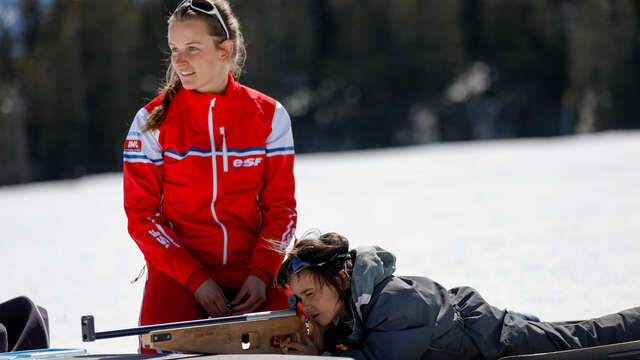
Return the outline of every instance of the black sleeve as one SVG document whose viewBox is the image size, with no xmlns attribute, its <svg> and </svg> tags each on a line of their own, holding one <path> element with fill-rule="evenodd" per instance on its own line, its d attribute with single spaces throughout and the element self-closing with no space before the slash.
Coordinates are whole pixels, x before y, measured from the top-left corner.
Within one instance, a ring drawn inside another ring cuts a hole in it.
<svg viewBox="0 0 640 360">
<path fill-rule="evenodd" d="M 362 347 L 358 349 L 350 348 L 339 355 L 356 359 L 418 359 L 427 351 L 431 343 L 436 321 L 440 306 L 429 301 L 414 289 L 404 289 L 386 293 L 382 293 L 374 303 L 370 305 L 370 310 L 365 319 Z"/>
</svg>

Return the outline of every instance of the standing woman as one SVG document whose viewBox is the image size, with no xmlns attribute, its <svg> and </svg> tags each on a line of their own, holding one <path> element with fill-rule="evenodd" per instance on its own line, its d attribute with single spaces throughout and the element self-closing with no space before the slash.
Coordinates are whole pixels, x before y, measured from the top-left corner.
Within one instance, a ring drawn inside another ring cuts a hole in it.
<svg viewBox="0 0 640 360">
<path fill-rule="evenodd" d="M 237 83 L 247 53 L 238 21 L 226 0 L 184 0 L 168 19 L 168 43 L 171 53 L 171 62 L 167 71 L 166 84 L 157 97 L 137 112 L 126 139 L 124 151 L 124 206 L 128 220 L 128 231 L 144 255 L 148 270 L 140 317 L 140 325 L 178 321 L 287 308 L 286 296 L 273 283 L 272 279 L 282 261 L 282 254 L 273 249 L 273 240 L 284 249 L 294 237 L 297 213 L 294 195 L 294 150 L 290 119 L 282 105 L 270 97 Z"/>
</svg>

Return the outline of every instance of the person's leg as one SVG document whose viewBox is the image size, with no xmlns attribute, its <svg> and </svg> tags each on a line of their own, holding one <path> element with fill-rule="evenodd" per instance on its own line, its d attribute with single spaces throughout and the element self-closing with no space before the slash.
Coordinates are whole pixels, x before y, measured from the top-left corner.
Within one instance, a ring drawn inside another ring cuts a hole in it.
<svg viewBox="0 0 640 360">
<path fill-rule="evenodd" d="M 637 307 L 606 316 L 574 323 L 558 322 L 538 322 L 526 321 L 518 317 L 505 316 L 504 326 L 501 336 L 501 341 L 508 345 L 508 354 L 526 354 L 566 350 L 603 345 L 636 340 L 640 340 L 640 307 Z"/>
<path fill-rule="evenodd" d="M 484 299 L 476 290 L 470 287 L 458 287 L 449 290 L 450 297 L 449 297 L 457 317 L 458 316 L 462 319 L 466 340 L 459 346 L 471 348 L 475 347 L 482 356 L 487 359 L 496 359 L 505 352 L 505 346 L 500 340 L 501 334 L 503 327 L 503 321 L 507 312 L 503 310 L 490 305 Z M 473 350 L 469 349 L 468 352 L 473 354 Z M 473 345 L 467 345 L 470 341 Z"/>
<path fill-rule="evenodd" d="M 201 319 L 206 318 L 207 315 L 196 302 L 192 293 L 172 278 L 160 271 L 152 269 L 149 269 L 144 292 L 139 322 L 140 326 L 163 323 Z M 156 353 L 155 350 L 141 348 L 140 353 Z"/>
<path fill-rule="evenodd" d="M 485 358 L 492 359 L 503 356 L 549 352 L 574 349 L 629 341 L 640 340 L 640 307 L 633 308 L 609 315 L 576 323 L 562 322 L 542 322 L 530 317 L 514 312 L 501 310 L 487 303 L 473 288 L 463 287 L 449 290 L 454 307 L 463 319 L 466 333 L 473 341 L 475 345 Z"/>
</svg>

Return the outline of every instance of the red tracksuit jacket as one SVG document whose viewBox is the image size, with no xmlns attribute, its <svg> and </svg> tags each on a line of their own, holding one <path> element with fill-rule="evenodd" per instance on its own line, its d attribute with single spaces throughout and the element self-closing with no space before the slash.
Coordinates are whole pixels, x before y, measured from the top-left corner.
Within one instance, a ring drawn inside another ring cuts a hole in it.
<svg viewBox="0 0 640 360">
<path fill-rule="evenodd" d="M 148 266 L 164 272 L 193 292 L 210 276 L 206 269 L 243 271 L 261 278 L 268 285 L 282 261 L 282 256 L 273 250 L 273 240 L 284 249 L 294 237 L 297 215 L 294 194 L 294 150 L 290 119 L 286 111 L 279 103 L 265 95 L 239 84 L 229 74 L 229 83 L 224 95 L 203 94 L 181 88 L 170 105 L 166 118 L 158 130 L 144 132 L 140 130 L 153 108 L 161 103 L 162 96 L 157 97 L 136 114 L 124 145 L 124 206 L 128 221 L 128 231 L 145 256 Z"/>
</svg>

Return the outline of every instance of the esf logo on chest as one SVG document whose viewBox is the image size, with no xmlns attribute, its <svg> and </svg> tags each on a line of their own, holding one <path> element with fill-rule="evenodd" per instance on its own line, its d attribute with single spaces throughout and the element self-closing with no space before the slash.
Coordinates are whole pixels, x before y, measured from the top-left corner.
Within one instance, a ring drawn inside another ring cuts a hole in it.
<svg viewBox="0 0 640 360">
<path fill-rule="evenodd" d="M 241 159 L 237 159 L 233 161 L 233 166 L 236 167 L 247 167 L 256 166 L 260 164 L 262 160 L 262 158 L 248 158 L 243 160 Z"/>
</svg>

